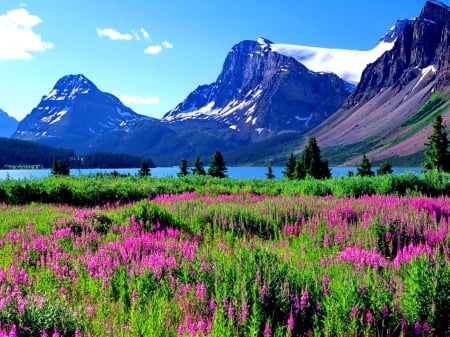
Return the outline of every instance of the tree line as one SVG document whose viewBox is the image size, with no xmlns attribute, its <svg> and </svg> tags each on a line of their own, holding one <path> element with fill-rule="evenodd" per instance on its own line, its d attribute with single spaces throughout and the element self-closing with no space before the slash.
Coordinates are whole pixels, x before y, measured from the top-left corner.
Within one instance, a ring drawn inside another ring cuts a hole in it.
<svg viewBox="0 0 450 337">
<path fill-rule="evenodd" d="M 317 179 L 325 179 L 331 177 L 328 161 L 321 159 L 321 152 L 319 147 L 315 138 L 311 137 L 308 142 L 308 144 L 303 151 L 297 160 L 292 152 L 285 164 L 285 170 L 282 172 L 284 177 L 290 179 L 303 179 L 306 177 L 311 177 Z M 447 135 L 446 128 L 441 115 L 437 115 L 435 120 L 432 126 L 433 130 L 432 134 L 428 137 L 428 141 L 424 144 L 427 148 L 425 154 L 427 159 L 422 163 L 422 167 L 427 170 L 450 172 L 450 154 L 448 150 L 449 141 Z M 374 176 L 375 172 L 372 170 L 372 166 L 366 154 L 364 154 L 356 173 L 359 176 Z M 377 171 L 377 175 L 392 174 L 392 165 L 388 162 L 383 162 Z M 270 166 L 268 166 L 268 178 L 272 171 Z M 351 170 L 348 175 L 355 175 Z"/>
<path fill-rule="evenodd" d="M 321 151 L 319 146 L 315 137 L 311 137 L 300 156 L 296 159 L 292 152 L 285 164 L 285 168 L 283 172 L 283 176 L 288 179 L 295 179 L 300 180 L 309 177 L 316 179 L 327 179 L 331 177 L 331 172 L 327 160 L 321 159 Z M 446 172 L 450 172 L 450 154 L 448 150 L 449 141 L 447 135 L 446 128 L 443 123 L 442 116 L 438 115 L 433 124 L 433 132 L 428 138 L 426 154 L 426 160 L 422 165 L 424 169 L 441 171 Z M 190 175 L 207 175 L 222 178 L 227 178 L 227 168 L 223 156 L 219 150 L 216 150 L 210 159 L 207 171 L 199 154 L 195 158 L 191 169 L 189 168 L 187 160 L 183 158 L 179 166 L 178 176 L 182 177 Z M 356 176 L 372 176 L 376 175 L 368 158 L 365 153 L 357 170 Z M 68 175 L 70 170 L 64 161 L 53 161 L 52 174 Z M 153 163 L 142 159 L 140 168 L 138 172 L 138 176 L 151 176 L 150 168 Z M 377 175 L 392 174 L 392 165 L 388 162 L 384 162 L 377 170 Z M 266 176 L 268 180 L 275 178 L 271 165 L 268 163 Z M 351 170 L 348 175 L 355 175 Z"/>
</svg>

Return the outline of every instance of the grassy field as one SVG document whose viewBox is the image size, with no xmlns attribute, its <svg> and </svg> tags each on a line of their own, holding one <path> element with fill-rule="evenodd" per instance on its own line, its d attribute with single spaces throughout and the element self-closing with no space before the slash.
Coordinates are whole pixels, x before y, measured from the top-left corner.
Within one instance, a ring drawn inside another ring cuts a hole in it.
<svg viewBox="0 0 450 337">
<path fill-rule="evenodd" d="M 449 175 L 406 175 L 369 178 L 350 177 L 319 181 L 240 181 L 206 178 L 165 179 L 130 177 L 53 178 L 27 181 L 8 181 L 0 183 L 0 195 L 3 201 L 0 221 L 0 336 L 316 336 L 447 336 L 450 326 L 450 220 Z"/>
</svg>

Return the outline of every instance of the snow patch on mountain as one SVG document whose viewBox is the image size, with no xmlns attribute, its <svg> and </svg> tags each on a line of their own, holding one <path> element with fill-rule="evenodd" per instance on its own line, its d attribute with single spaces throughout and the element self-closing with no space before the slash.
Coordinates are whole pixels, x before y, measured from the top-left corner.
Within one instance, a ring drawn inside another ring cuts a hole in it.
<svg viewBox="0 0 450 337">
<path fill-rule="evenodd" d="M 386 42 L 382 41 L 373 49 L 365 51 L 358 50 L 336 49 L 327 48 L 275 43 L 270 45 L 272 51 L 288 56 L 292 57 L 303 64 L 309 69 L 315 72 L 322 73 L 334 73 L 346 81 L 356 85 L 359 82 L 362 72 L 368 64 L 373 62 L 385 52 L 391 49 L 395 42 Z"/>
</svg>

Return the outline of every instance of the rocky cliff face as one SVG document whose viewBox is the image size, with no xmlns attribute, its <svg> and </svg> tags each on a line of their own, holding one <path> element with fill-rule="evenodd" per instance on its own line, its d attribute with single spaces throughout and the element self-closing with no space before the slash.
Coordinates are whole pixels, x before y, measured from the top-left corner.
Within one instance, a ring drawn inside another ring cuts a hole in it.
<svg viewBox="0 0 450 337">
<path fill-rule="evenodd" d="M 148 119 L 148 117 L 139 115 L 121 103 L 119 99 L 112 95 L 101 91 L 88 79 L 82 75 L 67 75 L 58 80 L 51 92 L 46 96 L 44 96 L 36 108 L 20 122 L 16 132 L 14 133 L 13 138 L 36 141 L 55 146 L 65 146 L 77 149 L 81 143 L 86 143 L 90 139 L 109 132 L 119 130 L 126 131 L 138 121 Z"/>
<path fill-rule="evenodd" d="M 359 84 L 354 92 L 346 101 L 344 107 L 347 108 L 364 103 L 375 96 L 384 88 L 395 86 L 400 90 L 413 80 L 427 73 L 428 82 L 436 80 L 438 87 L 444 87 L 450 84 L 450 7 L 437 1 L 427 1 L 420 14 L 416 19 L 405 24 L 402 32 L 397 39 L 393 48 L 382 55 L 378 60 L 371 64 L 364 70 Z M 427 85 L 424 81 L 421 85 Z"/>
<path fill-rule="evenodd" d="M 162 121 L 169 123 L 178 123 L 189 120 L 211 120 L 222 123 L 231 130 L 240 138 L 245 138 L 253 141 L 267 138 L 285 131 L 305 131 L 318 124 L 338 109 L 349 94 L 344 81 L 335 75 L 329 73 L 325 74 L 315 73 L 309 70 L 294 58 L 272 51 L 270 47 L 271 42 L 263 38 L 256 41 L 244 41 L 239 43 L 232 48 L 225 60 L 222 71 L 216 82 L 209 85 L 200 86 L 181 103 L 163 117 Z"/>
</svg>

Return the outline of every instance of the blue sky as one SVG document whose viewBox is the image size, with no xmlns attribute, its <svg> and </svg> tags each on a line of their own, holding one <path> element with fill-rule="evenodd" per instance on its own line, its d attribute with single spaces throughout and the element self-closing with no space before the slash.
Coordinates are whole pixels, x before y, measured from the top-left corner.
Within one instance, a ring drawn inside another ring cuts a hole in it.
<svg viewBox="0 0 450 337">
<path fill-rule="evenodd" d="M 38 103 L 42 96 L 48 94 L 58 79 L 67 74 L 83 74 L 95 83 L 100 90 L 113 93 L 136 112 L 158 118 L 174 107 L 199 85 L 213 82 L 221 71 L 224 59 L 233 45 L 243 40 L 264 37 L 274 42 L 323 47 L 368 50 L 375 46 L 380 38 L 399 19 L 417 17 L 426 0 L 338 0 L 232 0 L 114 0 L 104 1 L 82 0 L 72 1 L 62 0 L 54 1 L 32 0 L 24 1 L 0 0 L 0 108 L 21 121 Z M 450 0 L 442 0 L 445 4 L 450 4 Z"/>
</svg>

